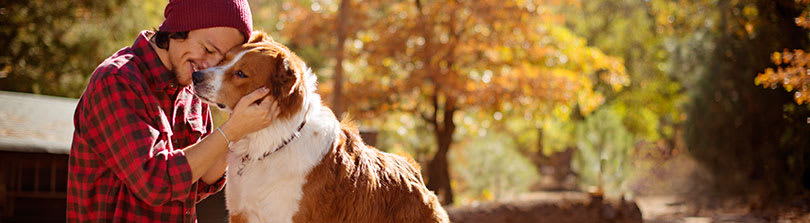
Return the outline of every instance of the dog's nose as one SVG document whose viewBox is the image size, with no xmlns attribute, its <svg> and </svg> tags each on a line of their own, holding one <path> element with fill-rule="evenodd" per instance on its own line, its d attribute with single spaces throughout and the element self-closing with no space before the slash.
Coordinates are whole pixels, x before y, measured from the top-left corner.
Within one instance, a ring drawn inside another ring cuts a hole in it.
<svg viewBox="0 0 810 223">
<path fill-rule="evenodd" d="M 194 84 L 198 84 L 198 83 L 203 81 L 204 80 L 204 76 L 202 72 L 196 71 L 192 73 L 192 80 Z"/>
</svg>

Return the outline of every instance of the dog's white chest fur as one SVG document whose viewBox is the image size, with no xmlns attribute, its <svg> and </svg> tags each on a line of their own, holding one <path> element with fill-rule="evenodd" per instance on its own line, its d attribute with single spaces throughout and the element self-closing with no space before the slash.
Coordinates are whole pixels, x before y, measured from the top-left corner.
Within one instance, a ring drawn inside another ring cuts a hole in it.
<svg viewBox="0 0 810 223">
<path fill-rule="evenodd" d="M 320 161 L 331 146 L 333 140 L 340 130 L 339 124 L 329 110 L 321 106 L 319 102 L 310 101 L 307 122 L 298 136 L 281 149 L 260 160 L 264 152 L 278 147 L 284 139 L 288 138 L 304 118 L 304 110 L 288 121 L 281 121 L 248 136 L 230 146 L 231 151 L 228 155 L 229 166 L 227 175 L 226 200 L 227 208 L 231 214 L 241 214 L 250 222 L 266 222 L 281 223 L 292 222 L 292 217 L 297 213 L 302 194 L 302 187 L 306 183 L 308 174 Z M 242 159 L 245 152 L 250 155 L 249 161 L 243 163 Z M 242 168 L 242 175 L 238 174 Z"/>
</svg>

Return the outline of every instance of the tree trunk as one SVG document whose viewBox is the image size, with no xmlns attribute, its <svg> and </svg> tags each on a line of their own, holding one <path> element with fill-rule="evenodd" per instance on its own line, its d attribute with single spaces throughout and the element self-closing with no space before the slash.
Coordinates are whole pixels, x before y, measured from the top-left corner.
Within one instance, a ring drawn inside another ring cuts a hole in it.
<svg viewBox="0 0 810 223">
<path fill-rule="evenodd" d="M 343 69 L 342 64 L 344 57 L 344 45 L 347 35 L 346 31 L 350 10 L 350 0 L 342 0 L 339 7 L 337 23 L 337 30 L 336 63 L 334 73 L 334 87 L 332 109 L 337 118 L 342 118 L 342 114 L 345 110 L 345 106 L 343 102 Z"/>
<path fill-rule="evenodd" d="M 452 204 L 454 199 L 452 188 L 450 183 L 449 168 L 447 156 L 453 139 L 452 138 L 455 128 L 455 124 L 453 121 L 453 116 L 456 110 L 455 105 L 455 100 L 448 96 L 444 103 L 443 110 L 440 111 L 437 92 L 433 96 L 434 114 L 430 120 L 434 129 L 436 140 L 438 145 L 438 149 L 434 156 L 428 164 L 428 180 L 427 187 L 438 195 L 440 200 L 441 204 L 445 205 Z M 437 119 L 440 112 L 442 116 L 441 120 Z M 439 86 L 435 86 L 437 91 Z"/>
<path fill-rule="evenodd" d="M 455 128 L 455 124 L 453 121 L 453 115 L 457 109 L 455 100 L 452 96 L 444 95 L 444 100 L 440 102 L 439 97 L 442 93 L 441 82 L 437 80 L 438 70 L 435 63 L 431 62 L 433 57 L 432 46 L 432 33 L 429 25 L 424 19 L 425 15 L 423 11 L 421 0 L 415 0 L 414 2 L 419 14 L 419 21 L 421 24 L 421 35 L 425 39 L 425 43 L 422 49 L 422 59 L 426 65 L 425 70 L 433 84 L 433 92 L 431 96 L 432 101 L 432 114 L 424 115 L 423 113 L 423 118 L 433 127 L 438 147 L 437 151 L 429 162 L 427 172 L 427 187 L 438 195 L 441 204 L 446 205 L 453 203 L 454 198 L 450 180 L 448 160 L 447 156 L 452 142 L 452 138 Z"/>
<path fill-rule="evenodd" d="M 438 150 L 428 165 L 428 179 L 427 187 L 437 194 L 442 205 L 452 204 L 454 199 L 450 181 L 447 154 L 448 153 L 450 144 L 442 145 L 440 144 Z M 449 136 L 442 136 L 436 133 L 436 137 L 442 137 L 452 138 Z M 444 141 L 447 139 L 440 139 L 437 141 Z"/>
</svg>

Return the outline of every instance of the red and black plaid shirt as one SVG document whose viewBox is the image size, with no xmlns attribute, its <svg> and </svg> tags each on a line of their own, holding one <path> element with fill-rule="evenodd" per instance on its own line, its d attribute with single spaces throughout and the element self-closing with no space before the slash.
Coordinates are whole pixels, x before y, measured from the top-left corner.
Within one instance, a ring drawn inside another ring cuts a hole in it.
<svg viewBox="0 0 810 223">
<path fill-rule="evenodd" d="M 75 130 L 70 154 L 67 205 L 67 222 L 196 222 L 195 204 L 210 195 L 222 189 L 224 185 L 224 177 L 212 186 L 201 181 L 193 182 L 190 167 L 182 149 L 197 142 L 212 132 L 212 122 L 208 106 L 193 96 L 192 88 L 178 86 L 175 75 L 164 67 L 158 56 L 148 41 L 149 31 L 143 31 L 132 46 L 120 50 L 100 64 L 93 74 L 75 112 L 74 120 Z"/>
</svg>

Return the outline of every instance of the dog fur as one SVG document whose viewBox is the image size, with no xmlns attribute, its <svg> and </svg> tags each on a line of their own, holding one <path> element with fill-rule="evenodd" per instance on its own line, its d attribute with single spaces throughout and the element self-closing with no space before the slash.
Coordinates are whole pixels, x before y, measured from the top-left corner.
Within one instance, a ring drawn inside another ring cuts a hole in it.
<svg viewBox="0 0 810 223">
<path fill-rule="evenodd" d="M 194 91 L 202 100 L 229 112 L 241 97 L 263 86 L 270 88 L 268 96 L 277 101 L 281 113 L 269 127 L 248 135 L 236 142 L 231 142 L 228 160 L 226 202 L 231 222 L 449 222 L 447 215 L 434 194 L 426 188 L 418 169 L 407 158 L 383 152 L 364 144 L 356 128 L 349 122 L 340 123 L 329 108 L 324 105 L 316 91 L 316 77 L 303 61 L 283 45 L 274 41 L 261 32 L 255 32 L 247 43 L 231 50 L 221 64 L 195 73 Z"/>
</svg>

